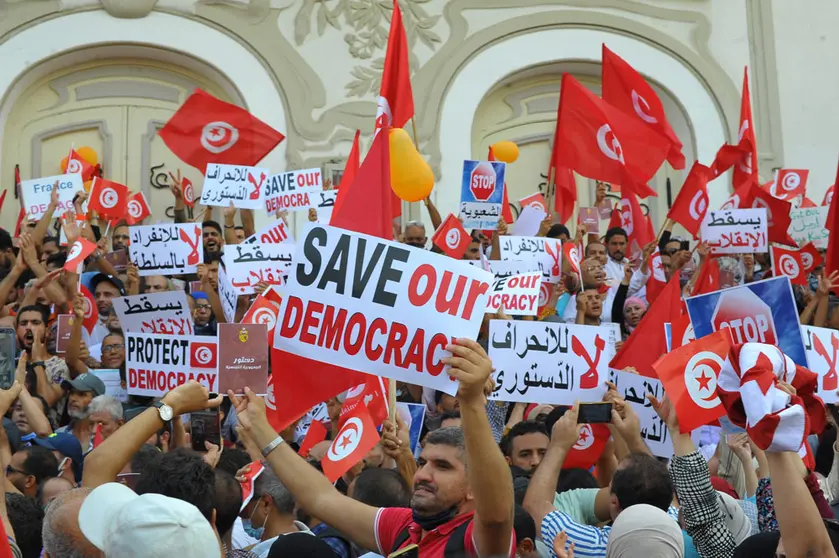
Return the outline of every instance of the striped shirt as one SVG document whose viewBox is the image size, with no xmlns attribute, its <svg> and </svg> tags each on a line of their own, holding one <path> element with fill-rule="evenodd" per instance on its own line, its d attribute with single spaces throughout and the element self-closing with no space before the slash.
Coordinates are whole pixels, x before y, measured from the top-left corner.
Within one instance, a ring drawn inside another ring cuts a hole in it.
<svg viewBox="0 0 839 558">
<path fill-rule="evenodd" d="M 568 536 L 568 541 L 575 544 L 574 552 L 575 558 L 605 558 L 611 526 L 599 527 L 581 524 L 575 521 L 567 514 L 561 511 L 556 510 L 549 513 L 542 519 L 541 532 L 542 539 L 551 551 L 551 557 L 556 558 L 553 548 L 554 539 L 564 530 Z M 670 506 L 667 512 L 674 520 L 678 522 L 678 508 Z"/>
</svg>

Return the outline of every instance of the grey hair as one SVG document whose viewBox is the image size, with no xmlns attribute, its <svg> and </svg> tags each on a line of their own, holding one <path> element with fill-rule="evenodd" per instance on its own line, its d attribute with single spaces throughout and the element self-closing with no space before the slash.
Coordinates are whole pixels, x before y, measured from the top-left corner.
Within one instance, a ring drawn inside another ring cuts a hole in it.
<svg viewBox="0 0 839 558">
<path fill-rule="evenodd" d="M 81 503 L 92 490 L 88 488 L 78 488 L 58 495 L 47 507 L 42 526 L 43 551 L 52 558 L 97 558 L 102 555 L 90 542 L 85 539 L 78 525 L 78 515 Z M 78 501 L 79 505 L 71 508 L 70 504 Z"/>
<path fill-rule="evenodd" d="M 267 468 L 257 477 L 254 486 L 254 496 L 259 497 L 266 495 L 271 496 L 274 506 L 281 514 L 290 515 L 294 514 L 295 504 L 295 500 L 293 496 L 271 469 Z"/>
<path fill-rule="evenodd" d="M 425 445 L 442 445 L 456 448 L 462 462 L 466 465 L 467 459 L 465 440 L 461 427 L 446 427 L 432 431 L 427 435 Z"/>
<path fill-rule="evenodd" d="M 421 221 L 415 220 L 414 220 L 407 222 L 405 226 L 406 231 L 408 227 L 412 227 L 413 226 L 418 227 L 424 231 L 425 231 L 425 224 Z"/>
<path fill-rule="evenodd" d="M 104 411 L 108 413 L 115 422 L 123 419 L 123 409 L 122 405 L 114 396 L 108 395 L 100 395 L 93 398 L 90 403 L 88 409 L 88 414 L 91 415 L 91 414 Z"/>
</svg>

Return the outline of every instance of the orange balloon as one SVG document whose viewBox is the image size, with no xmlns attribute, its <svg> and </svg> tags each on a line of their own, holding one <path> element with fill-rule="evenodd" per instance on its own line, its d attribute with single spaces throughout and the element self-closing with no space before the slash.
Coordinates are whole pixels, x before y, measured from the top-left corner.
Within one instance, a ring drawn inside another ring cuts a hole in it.
<svg viewBox="0 0 839 558">
<path fill-rule="evenodd" d="M 416 149 L 410 137 L 403 128 L 392 128 L 389 133 L 391 185 L 394 192 L 400 199 L 410 202 L 416 202 L 427 198 L 433 189 L 434 181 L 433 173 L 429 165 Z"/>
<path fill-rule="evenodd" d="M 93 181 L 91 180 L 84 182 L 83 185 L 85 192 L 89 193 L 90 192 Z"/>
<path fill-rule="evenodd" d="M 62 173 L 66 173 L 67 166 L 69 158 L 69 156 L 62 158 L 60 165 L 60 168 Z"/>
<path fill-rule="evenodd" d="M 519 156 L 519 148 L 513 141 L 501 141 L 491 146 L 493 154 L 498 161 L 504 162 L 509 164 L 515 162 Z"/>
<path fill-rule="evenodd" d="M 86 161 L 91 165 L 95 165 L 99 162 L 98 160 L 98 156 L 95 150 L 88 146 L 84 146 L 77 149 L 76 152 Z"/>
</svg>

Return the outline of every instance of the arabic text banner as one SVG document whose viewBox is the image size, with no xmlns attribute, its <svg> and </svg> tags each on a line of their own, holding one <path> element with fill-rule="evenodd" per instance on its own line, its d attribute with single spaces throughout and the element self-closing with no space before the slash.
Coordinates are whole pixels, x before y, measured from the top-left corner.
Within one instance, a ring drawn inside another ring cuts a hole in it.
<svg viewBox="0 0 839 558">
<path fill-rule="evenodd" d="M 561 276 L 561 269 L 562 253 L 560 240 L 541 237 L 504 236 L 500 238 L 500 256 L 502 261 L 532 261 L 538 263 L 543 275 L 543 281 L 549 283 L 558 283 Z"/>
<path fill-rule="evenodd" d="M 283 285 L 284 278 L 290 271 L 295 246 L 289 243 L 269 244 L 254 243 L 246 244 L 229 245 L 225 251 L 223 258 L 227 275 L 236 294 L 254 294 L 256 285 L 261 282 L 271 285 Z"/>
<path fill-rule="evenodd" d="M 810 242 L 814 243 L 815 247 L 822 250 L 827 249 L 829 237 L 829 232 L 826 227 L 827 214 L 829 210 L 829 206 L 822 206 L 818 207 L 796 208 L 790 211 L 790 215 L 791 223 L 788 229 L 788 233 L 799 246 L 803 246 Z"/>
<path fill-rule="evenodd" d="M 493 377 L 497 386 L 489 399 L 514 402 L 534 402 L 569 405 L 576 401 L 591 402 L 600 401 L 606 390 L 605 381 L 608 377 L 609 363 L 614 356 L 619 331 L 616 324 L 592 326 L 526 321 L 490 320 L 489 354 L 495 368 Z"/>
<path fill-rule="evenodd" d="M 709 245 L 713 254 L 763 253 L 768 251 L 767 218 L 766 208 L 753 208 L 751 209 L 732 209 L 712 211 L 708 212 L 701 226 L 700 234 L 703 241 Z"/>
<path fill-rule="evenodd" d="M 269 214 L 273 214 L 280 210 L 286 210 L 292 212 L 307 209 L 312 205 L 311 196 L 316 196 L 323 188 L 322 174 L 320 168 L 312 168 L 301 170 L 283 172 L 269 176 L 263 188 L 263 197 L 265 209 Z"/>
<path fill-rule="evenodd" d="M 642 376 L 629 372 L 610 369 L 610 380 L 616 385 L 618 392 L 623 399 L 632 406 L 639 418 L 641 429 L 641 436 L 654 456 L 669 458 L 673 455 L 673 446 L 666 424 L 661 420 L 649 401 L 646 397 L 648 394 L 654 396 L 658 401 L 662 401 L 665 394 L 664 388 L 659 380 Z"/>
<path fill-rule="evenodd" d="M 130 259 L 138 268 L 140 276 L 161 275 L 176 275 L 196 272 L 198 264 L 203 263 L 202 229 L 199 224 L 183 224 L 166 223 L 150 226 L 130 226 L 131 242 L 129 248 Z"/>
<path fill-rule="evenodd" d="M 178 335 L 194 335 L 194 324 L 189 305 L 184 291 L 178 290 L 140 295 L 120 297 L 113 300 L 113 307 L 119 319 L 120 326 L 124 332 L 133 332 Z"/>
<path fill-rule="evenodd" d="M 366 373 L 387 377 L 456 394 L 457 384 L 448 375 L 441 359 L 451 354 L 444 349 L 455 338 L 475 338 L 485 313 L 492 274 L 471 265 L 425 251 L 407 248 L 398 243 L 333 227 L 308 224 L 298 245 L 284 291 L 279 322 L 275 330 L 274 347 L 308 358 Z"/>
<path fill-rule="evenodd" d="M 463 170 L 460 210 L 459 215 L 462 219 L 463 225 L 466 229 L 497 230 L 498 221 L 502 214 L 503 193 L 505 186 L 506 163 L 500 162 L 477 161 L 465 160 Z"/>
<path fill-rule="evenodd" d="M 208 164 L 202 190 L 201 203 L 206 206 L 213 206 L 228 207 L 232 201 L 235 207 L 245 209 L 259 209 L 263 206 L 262 197 L 262 188 L 270 173 L 270 169 L 237 165 L 215 164 Z"/>
<path fill-rule="evenodd" d="M 20 187 L 24 203 L 24 208 L 29 218 L 37 221 L 43 217 L 48 207 L 53 187 L 58 181 L 59 197 L 59 205 L 55 212 L 56 216 L 61 215 L 66 211 L 73 209 L 72 201 L 76 193 L 83 190 L 83 184 L 80 174 L 66 174 L 21 181 Z"/>
<path fill-rule="evenodd" d="M 524 261 L 520 260 L 509 260 L 505 261 L 495 260 L 491 260 L 482 262 L 479 260 L 469 260 L 470 264 L 480 267 L 484 264 L 488 264 L 490 272 L 494 275 L 495 279 L 506 278 L 516 275 L 524 274 L 532 272 L 541 272 L 541 269 L 537 261 L 533 260 Z"/>
<path fill-rule="evenodd" d="M 837 368 L 839 357 L 839 331 L 833 329 L 802 325 L 801 327 L 808 367 L 812 371 L 819 375 L 817 394 L 828 404 L 835 404 L 839 399 L 836 392 L 839 387 L 839 375 L 837 375 Z"/>
<path fill-rule="evenodd" d="M 136 333 L 126 333 L 126 372 L 127 392 L 132 395 L 159 397 L 178 386 L 195 379 L 213 393 L 218 393 L 217 362 L 217 340 L 211 337 L 178 336 Z"/>
<path fill-rule="evenodd" d="M 489 302 L 486 312 L 495 313 L 502 307 L 507 315 L 527 315 L 534 316 L 538 313 L 539 303 L 539 295 L 542 279 L 542 275 L 540 271 L 516 275 L 510 277 L 498 278 L 494 280 L 489 292 Z"/>
</svg>

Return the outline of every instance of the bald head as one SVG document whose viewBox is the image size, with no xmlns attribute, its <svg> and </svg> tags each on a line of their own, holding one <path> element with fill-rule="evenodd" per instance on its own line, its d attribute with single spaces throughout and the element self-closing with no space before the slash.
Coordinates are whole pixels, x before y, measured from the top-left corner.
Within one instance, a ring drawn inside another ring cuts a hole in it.
<svg viewBox="0 0 839 558">
<path fill-rule="evenodd" d="M 47 558 L 102 558 L 103 554 L 86 539 L 80 529 L 78 521 L 80 507 L 91 490 L 87 488 L 78 488 L 58 495 L 48 507 L 44 518 L 42 530 L 44 553 Z"/>
</svg>

